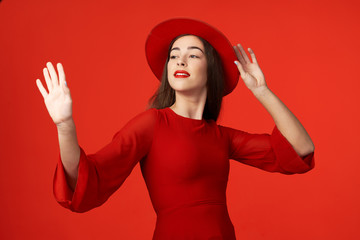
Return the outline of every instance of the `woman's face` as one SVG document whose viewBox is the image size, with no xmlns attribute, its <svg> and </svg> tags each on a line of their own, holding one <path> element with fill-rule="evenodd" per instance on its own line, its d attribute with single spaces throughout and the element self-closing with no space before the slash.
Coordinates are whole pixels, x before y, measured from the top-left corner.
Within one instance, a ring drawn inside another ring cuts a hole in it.
<svg viewBox="0 0 360 240">
<path fill-rule="evenodd" d="M 181 92 L 185 94 L 199 94 L 204 91 L 206 91 L 207 73 L 207 62 L 206 58 L 205 51 L 203 44 L 199 38 L 193 35 L 189 35 L 178 38 L 173 44 L 170 51 L 170 56 L 167 65 L 168 80 L 171 87 L 176 91 Z"/>
</svg>

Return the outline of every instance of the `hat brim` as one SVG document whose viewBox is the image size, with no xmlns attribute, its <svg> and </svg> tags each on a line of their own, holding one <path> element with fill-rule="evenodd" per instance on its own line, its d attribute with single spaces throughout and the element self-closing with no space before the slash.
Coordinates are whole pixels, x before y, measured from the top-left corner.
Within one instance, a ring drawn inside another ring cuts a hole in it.
<svg viewBox="0 0 360 240">
<path fill-rule="evenodd" d="M 159 80 L 161 81 L 162 76 L 167 57 L 169 45 L 174 38 L 183 34 L 189 34 L 201 37 L 210 43 L 218 53 L 222 61 L 224 73 L 225 87 L 223 96 L 231 93 L 238 83 L 239 77 L 239 72 L 234 62 L 237 58 L 233 47 L 227 38 L 220 31 L 206 23 L 198 20 L 187 18 L 176 18 L 167 20 L 155 26 L 149 34 L 146 41 L 145 47 L 146 57 L 149 65 L 152 71 Z"/>
</svg>

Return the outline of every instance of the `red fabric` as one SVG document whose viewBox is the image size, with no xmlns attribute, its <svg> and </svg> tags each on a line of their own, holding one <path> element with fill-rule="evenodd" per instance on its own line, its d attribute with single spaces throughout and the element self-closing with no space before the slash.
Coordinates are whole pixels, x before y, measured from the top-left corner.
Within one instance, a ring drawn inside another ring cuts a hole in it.
<svg viewBox="0 0 360 240">
<path fill-rule="evenodd" d="M 233 159 L 242 163 L 268 171 L 286 174 L 305 173 L 314 167 L 314 152 L 302 158 L 298 156 L 290 144 L 275 126 L 271 134 L 253 134 L 223 126 L 217 125 L 215 121 L 199 120 L 182 117 L 169 108 L 157 110 L 153 108 L 142 112 L 132 119 L 119 131 L 115 134 L 111 142 L 96 153 L 87 155 L 81 147 L 78 180 L 74 193 L 68 186 L 61 160 L 60 154 L 54 177 L 54 196 L 61 205 L 75 212 L 85 212 L 101 205 L 118 189 L 129 175 L 136 164 L 140 162 L 141 169 L 157 218 L 153 239 L 223 239 L 230 240 L 235 239 L 235 231 L 229 216 L 226 203 L 226 189 L 229 171 L 229 159 Z"/>
</svg>

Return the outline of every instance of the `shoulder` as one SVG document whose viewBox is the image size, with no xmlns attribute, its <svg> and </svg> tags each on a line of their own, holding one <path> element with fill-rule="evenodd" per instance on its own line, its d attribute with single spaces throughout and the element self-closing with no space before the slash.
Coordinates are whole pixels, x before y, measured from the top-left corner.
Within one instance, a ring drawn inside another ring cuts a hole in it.
<svg viewBox="0 0 360 240">
<path fill-rule="evenodd" d="M 158 110 L 155 108 L 150 108 L 139 113 L 132 118 L 127 122 L 125 126 L 132 126 L 140 129 L 154 126 L 157 121 L 158 117 Z"/>
<path fill-rule="evenodd" d="M 114 138 L 115 136 L 123 134 L 137 136 L 148 135 L 152 135 L 156 125 L 158 117 L 158 110 L 154 108 L 150 108 L 150 109 L 145 110 L 135 115 L 134 117 L 130 118 L 122 128 L 115 133 Z"/>
<path fill-rule="evenodd" d="M 235 130 L 229 127 L 217 124 L 218 128 L 222 134 L 226 134 L 227 135 L 233 131 L 231 130 Z"/>
<path fill-rule="evenodd" d="M 139 113 L 132 118 L 131 120 L 134 121 L 156 121 L 158 117 L 159 112 L 158 109 L 154 108 L 149 108 L 151 109 L 148 109 Z"/>
<path fill-rule="evenodd" d="M 231 127 L 220 125 L 218 125 L 219 131 L 220 131 L 222 135 L 226 136 L 226 137 L 231 139 L 237 137 L 244 137 L 248 135 L 249 133 L 242 130 L 233 128 Z"/>
</svg>

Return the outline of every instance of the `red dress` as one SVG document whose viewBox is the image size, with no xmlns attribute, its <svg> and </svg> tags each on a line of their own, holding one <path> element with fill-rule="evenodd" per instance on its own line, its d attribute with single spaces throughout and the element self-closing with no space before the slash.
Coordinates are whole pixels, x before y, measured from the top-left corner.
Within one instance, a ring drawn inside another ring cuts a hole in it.
<svg viewBox="0 0 360 240">
<path fill-rule="evenodd" d="M 77 183 L 74 193 L 69 187 L 66 180 L 60 154 L 55 172 L 53 185 L 55 198 L 62 206 L 76 212 L 85 212 L 101 205 L 121 186 L 136 164 L 140 162 L 141 171 L 147 187 L 157 218 L 153 239 L 158 240 L 173 239 L 222 239 L 231 240 L 235 239 L 235 233 L 233 225 L 229 217 L 226 201 L 226 192 L 229 170 L 229 158 L 270 172 L 279 172 L 284 174 L 305 173 L 314 167 L 314 151 L 301 159 L 275 125 L 272 134 L 253 134 L 219 125 L 213 120 L 198 120 L 184 117 L 177 114 L 170 108 L 159 109 L 151 108 L 137 115 L 115 134 L 111 142 L 94 154 L 87 154 L 81 149 Z"/>
</svg>

